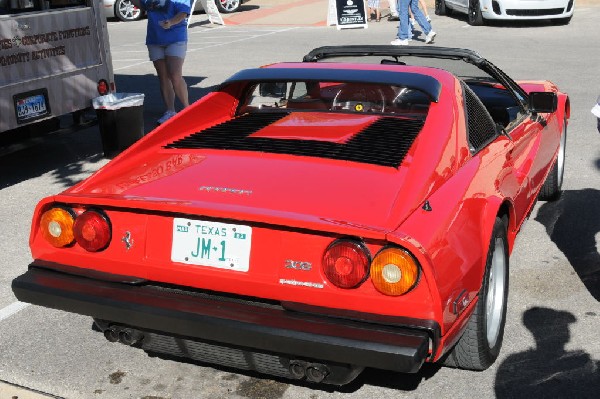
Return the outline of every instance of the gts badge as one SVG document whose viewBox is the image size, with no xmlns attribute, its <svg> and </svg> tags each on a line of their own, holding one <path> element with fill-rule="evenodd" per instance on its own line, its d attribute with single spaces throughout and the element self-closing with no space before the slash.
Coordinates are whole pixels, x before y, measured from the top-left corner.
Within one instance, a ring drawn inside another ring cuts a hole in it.
<svg viewBox="0 0 600 399">
<path fill-rule="evenodd" d="M 309 262 L 297 261 L 287 259 L 285 263 L 285 268 L 290 269 L 307 271 L 311 270 L 312 266 L 313 265 Z"/>
</svg>

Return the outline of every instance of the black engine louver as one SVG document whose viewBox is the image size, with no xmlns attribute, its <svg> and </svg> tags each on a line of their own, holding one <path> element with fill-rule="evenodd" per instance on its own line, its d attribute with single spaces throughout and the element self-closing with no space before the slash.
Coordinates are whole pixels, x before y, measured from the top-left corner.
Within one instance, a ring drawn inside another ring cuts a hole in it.
<svg viewBox="0 0 600 399">
<path fill-rule="evenodd" d="M 246 114 L 195 133 L 173 142 L 164 147 L 170 149 L 216 149 L 250 151 L 306 156 L 343 160 L 392 167 L 398 167 L 402 161 L 424 124 L 424 120 L 414 119 L 405 119 L 393 117 L 382 117 L 362 130 L 345 143 L 337 143 L 313 140 L 278 139 L 271 138 L 250 137 L 250 135 L 290 114 L 285 112 L 276 113 L 266 113 Z"/>
</svg>

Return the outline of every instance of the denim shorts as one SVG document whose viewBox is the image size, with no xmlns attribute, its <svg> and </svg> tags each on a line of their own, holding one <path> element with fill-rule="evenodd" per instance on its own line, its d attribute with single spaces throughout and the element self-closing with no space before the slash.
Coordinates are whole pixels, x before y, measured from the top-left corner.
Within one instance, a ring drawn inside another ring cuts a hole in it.
<svg viewBox="0 0 600 399">
<path fill-rule="evenodd" d="M 177 42 L 167 45 L 147 45 L 148 49 L 149 57 L 151 61 L 155 61 L 160 59 L 164 59 L 166 56 L 170 56 L 177 57 L 184 59 L 186 54 L 187 48 L 187 42 Z"/>
</svg>

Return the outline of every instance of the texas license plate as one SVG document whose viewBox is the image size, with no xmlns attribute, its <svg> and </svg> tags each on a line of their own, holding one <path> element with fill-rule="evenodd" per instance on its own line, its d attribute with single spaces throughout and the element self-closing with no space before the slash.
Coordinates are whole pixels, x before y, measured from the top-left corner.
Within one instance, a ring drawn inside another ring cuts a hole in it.
<svg viewBox="0 0 600 399">
<path fill-rule="evenodd" d="M 50 114 L 50 112 L 47 101 L 47 94 L 44 89 L 39 91 L 26 93 L 15 96 L 14 102 L 17 120 L 18 123 L 22 123 L 38 119 Z"/>
<path fill-rule="evenodd" d="M 249 264 L 252 228 L 248 226 L 195 220 L 182 218 L 173 218 L 173 239 L 171 255 L 171 260 L 175 262 L 226 269 L 245 272 L 249 270 Z"/>
</svg>

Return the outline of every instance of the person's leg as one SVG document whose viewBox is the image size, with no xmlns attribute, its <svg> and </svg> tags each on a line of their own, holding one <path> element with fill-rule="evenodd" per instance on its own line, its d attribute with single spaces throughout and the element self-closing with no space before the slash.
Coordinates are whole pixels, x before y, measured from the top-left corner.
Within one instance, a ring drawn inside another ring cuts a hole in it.
<svg viewBox="0 0 600 399">
<path fill-rule="evenodd" d="M 169 71 L 168 73 L 166 58 L 163 58 L 153 61 L 159 80 L 161 94 L 167 111 L 175 112 L 175 106 L 174 104 L 175 94 L 173 86 L 169 77 Z"/>
<path fill-rule="evenodd" d="M 179 100 L 184 108 L 189 106 L 188 91 L 187 85 L 182 75 L 182 71 L 184 60 L 185 59 L 177 56 L 166 56 L 166 67 L 168 74 L 168 78 L 175 95 L 176 95 Z"/>
<path fill-rule="evenodd" d="M 426 5 L 425 0 L 419 0 L 419 3 L 422 10 L 428 22 L 430 21 L 430 19 L 427 8 L 427 3 Z"/>
<path fill-rule="evenodd" d="M 408 40 L 408 33 L 409 27 L 408 29 L 409 19 L 409 13 L 408 9 L 409 9 L 410 0 L 398 0 L 398 9 L 400 20 L 399 28 L 398 33 L 398 38 L 402 40 Z"/>
<path fill-rule="evenodd" d="M 410 0 L 410 8 L 414 18 L 421 27 L 426 35 L 432 30 L 431 24 L 427 20 L 424 15 L 419 8 L 418 0 Z"/>
<path fill-rule="evenodd" d="M 408 9 L 409 13 L 409 17 L 408 32 L 408 39 L 411 40 L 412 40 L 414 32 L 413 32 L 416 27 L 416 22 L 414 18 L 414 16 L 410 7 L 410 5 Z"/>
</svg>

